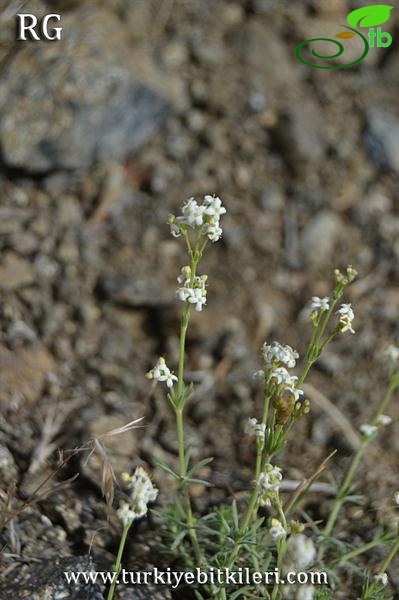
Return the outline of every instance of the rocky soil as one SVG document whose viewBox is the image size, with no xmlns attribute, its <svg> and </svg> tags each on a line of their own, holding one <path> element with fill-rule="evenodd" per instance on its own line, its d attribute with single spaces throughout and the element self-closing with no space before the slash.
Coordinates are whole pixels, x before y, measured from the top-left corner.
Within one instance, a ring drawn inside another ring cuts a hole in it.
<svg viewBox="0 0 399 600">
<path fill-rule="evenodd" d="M 339 451 L 330 468 L 339 477 L 357 440 L 333 420 L 314 390 L 321 392 L 347 417 L 354 430 L 369 417 L 386 379 L 382 353 L 389 343 L 398 343 L 399 303 L 399 174 L 398 45 L 374 52 L 356 68 L 331 72 L 307 68 L 294 59 L 295 45 L 316 33 L 338 26 L 343 13 L 339 2 L 272 0 L 222 1 L 160 0 L 67 2 L 25 2 L 24 10 L 38 14 L 63 8 L 63 42 L 15 43 L 13 23 L 17 2 L 0 4 L 0 298 L 0 487 L 18 507 L 57 468 L 57 449 L 69 450 L 133 419 L 146 416 L 146 427 L 114 438 L 106 445 L 117 475 L 139 464 L 150 464 L 165 503 L 174 489 L 152 460 L 155 454 L 173 463 L 177 458 L 173 419 L 161 389 L 152 392 L 144 375 L 161 352 L 176 364 L 179 305 L 174 299 L 175 279 L 184 260 L 182 249 L 169 235 L 166 219 L 189 196 L 216 192 L 228 207 L 223 241 L 210 249 L 203 266 L 209 276 L 208 306 L 203 314 L 194 316 L 188 341 L 188 370 L 197 387 L 189 408 L 187 433 L 196 457 L 215 456 L 212 470 L 206 473 L 215 486 L 209 491 L 194 490 L 198 511 L 244 490 L 251 478 L 252 450 L 240 432 L 261 398 L 252 376 L 263 340 L 277 339 L 305 351 L 309 328 L 304 308 L 311 295 L 328 295 L 334 268 L 354 264 L 361 275 L 349 293 L 356 312 L 356 336 L 342 336 L 310 376 L 308 395 L 314 401 L 311 418 L 301 423 L 280 459 L 288 479 L 299 480 L 336 447 Z M 0 598 L 103 598 L 99 588 L 62 592 L 57 574 L 68 564 L 82 565 L 90 548 L 95 564 L 110 568 L 117 543 L 118 524 L 112 515 L 108 525 L 98 461 L 77 455 L 59 472 L 52 484 L 80 476 L 32 504 L 2 532 Z M 349 508 L 340 527 L 343 540 L 368 540 L 376 526 L 398 520 L 390 499 L 397 486 L 398 427 L 395 423 L 369 453 L 358 483 L 368 498 L 366 506 Z M 151 548 L 143 522 L 129 552 L 131 564 L 151 564 Z M 307 510 L 324 518 L 327 498 L 314 495 Z M 141 598 L 134 590 L 121 590 L 120 598 Z M 390 578 L 399 595 L 399 577 L 393 568 Z M 379 562 L 378 553 L 368 557 L 369 565 Z M 398 15 L 394 15 L 392 30 L 398 32 Z M 47 564 L 59 560 L 49 576 Z M 169 597 L 153 590 L 151 598 Z M 397 401 L 390 414 L 399 417 Z"/>
</svg>

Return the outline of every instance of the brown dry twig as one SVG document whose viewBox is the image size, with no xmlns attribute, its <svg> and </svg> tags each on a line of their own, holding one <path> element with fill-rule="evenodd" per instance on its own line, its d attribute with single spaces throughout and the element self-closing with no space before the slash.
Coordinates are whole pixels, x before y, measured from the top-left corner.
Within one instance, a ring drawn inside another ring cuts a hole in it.
<svg viewBox="0 0 399 600">
<path fill-rule="evenodd" d="M 291 497 L 286 504 L 284 508 L 285 515 L 299 502 L 301 496 L 307 492 L 312 484 L 326 468 L 327 464 L 334 455 L 336 454 L 337 450 L 334 450 L 323 460 L 310 477 L 303 479 Z"/>
</svg>

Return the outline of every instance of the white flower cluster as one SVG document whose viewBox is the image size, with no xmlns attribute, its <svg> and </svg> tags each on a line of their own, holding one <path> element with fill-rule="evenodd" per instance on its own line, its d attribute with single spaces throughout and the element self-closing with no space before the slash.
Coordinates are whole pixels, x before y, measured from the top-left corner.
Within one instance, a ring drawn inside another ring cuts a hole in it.
<svg viewBox="0 0 399 600">
<path fill-rule="evenodd" d="M 186 226 L 194 229 L 202 227 L 204 235 L 206 235 L 210 241 L 215 242 L 219 240 L 223 233 L 220 224 L 220 217 L 227 212 L 224 206 L 223 208 L 221 198 L 209 195 L 205 195 L 201 205 L 193 198 L 187 200 L 182 209 L 182 215 L 178 217 L 170 216 L 169 221 L 171 228 L 171 232 L 174 237 L 179 237 L 182 232 L 182 227 Z"/>
<path fill-rule="evenodd" d="M 245 428 L 245 433 L 248 435 L 254 436 L 259 439 L 263 440 L 264 442 L 265 438 L 266 425 L 262 423 L 258 423 L 257 419 L 255 418 L 250 418 L 247 422 Z"/>
<path fill-rule="evenodd" d="M 120 506 L 117 512 L 119 518 L 122 522 L 124 526 L 130 525 L 133 521 L 147 515 L 148 504 L 155 501 L 158 494 L 158 490 L 153 484 L 147 472 L 141 467 L 137 467 L 132 476 L 125 474 L 124 478 L 128 483 L 131 490 L 129 501 L 121 501 Z"/>
<path fill-rule="evenodd" d="M 288 345 L 283 345 L 275 341 L 270 344 L 264 343 L 262 347 L 261 351 L 265 364 L 265 369 L 257 371 L 254 376 L 263 378 L 267 377 L 267 381 L 271 382 L 274 381 L 281 388 L 280 391 L 285 391 L 292 395 L 296 402 L 303 393 L 303 391 L 297 388 L 297 384 L 298 378 L 289 374 L 286 367 L 291 368 L 295 367 L 299 354 L 293 348 Z"/>
<path fill-rule="evenodd" d="M 288 392 L 290 394 L 294 397 L 295 401 L 298 401 L 301 395 L 303 395 L 303 390 L 296 387 L 298 379 L 298 377 L 290 375 L 288 371 L 283 367 L 278 367 L 271 371 L 269 378 L 269 381 L 275 380 L 278 385 L 282 387 L 284 391 Z"/>
<path fill-rule="evenodd" d="M 360 431 L 366 439 L 370 439 L 374 436 L 380 427 L 389 426 L 392 422 L 392 418 L 388 415 L 382 414 L 378 416 L 376 422 L 375 420 L 376 425 L 370 424 L 364 424 L 360 426 Z"/>
<path fill-rule="evenodd" d="M 282 473 L 279 467 L 267 464 L 264 471 L 259 476 L 257 483 L 257 488 L 259 496 L 259 501 L 260 505 L 270 507 L 274 498 L 278 492 L 281 480 L 282 480 Z"/>
<path fill-rule="evenodd" d="M 273 540 L 277 541 L 285 537 L 286 535 L 286 531 L 281 523 L 278 519 L 273 518 L 271 521 L 271 526 L 269 530 L 269 532 Z"/>
<path fill-rule="evenodd" d="M 195 304 L 195 308 L 198 312 L 202 311 L 203 306 L 206 305 L 207 292 L 206 287 L 207 275 L 195 276 L 192 281 L 191 274 L 191 270 L 189 266 L 182 267 L 181 274 L 176 280 L 181 284 L 176 293 L 178 299 L 184 302 L 188 301 L 191 304 Z"/>
<path fill-rule="evenodd" d="M 176 375 L 173 374 L 167 366 L 163 357 L 160 357 L 157 362 L 153 369 L 152 369 L 145 375 L 149 379 L 153 379 L 160 382 L 165 382 L 168 388 L 173 387 L 173 383 L 178 380 L 177 379 Z"/>
<path fill-rule="evenodd" d="M 291 347 L 288 345 L 283 345 L 276 341 L 269 345 L 265 342 L 262 347 L 262 353 L 266 366 L 270 367 L 274 366 L 274 363 L 281 363 L 285 365 L 289 368 L 294 368 L 296 364 L 296 360 L 299 358 L 299 354 Z"/>
<path fill-rule="evenodd" d="M 396 505 L 399 505 L 399 491 L 396 491 L 394 494 L 394 501 Z"/>
<path fill-rule="evenodd" d="M 338 310 L 336 311 L 339 316 L 339 322 L 341 326 L 340 331 L 343 332 L 350 331 L 351 333 L 355 333 L 355 331 L 352 327 L 352 322 L 355 316 L 352 307 L 351 309 L 351 304 L 342 304 Z"/>
<path fill-rule="evenodd" d="M 322 312 L 329 310 L 330 306 L 330 298 L 328 297 L 320 298 L 316 296 L 314 296 L 313 298 L 312 296 L 311 307 L 312 314 L 314 312 L 318 312 L 319 310 Z"/>
</svg>

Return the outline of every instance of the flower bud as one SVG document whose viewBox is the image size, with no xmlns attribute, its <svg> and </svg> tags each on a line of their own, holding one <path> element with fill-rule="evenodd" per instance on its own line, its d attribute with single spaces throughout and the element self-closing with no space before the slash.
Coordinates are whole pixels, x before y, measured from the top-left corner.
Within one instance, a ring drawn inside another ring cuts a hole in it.
<svg viewBox="0 0 399 600">
<path fill-rule="evenodd" d="M 302 533 L 305 529 L 305 525 L 299 521 L 293 520 L 290 523 L 290 528 L 292 535 L 296 535 Z"/>
</svg>

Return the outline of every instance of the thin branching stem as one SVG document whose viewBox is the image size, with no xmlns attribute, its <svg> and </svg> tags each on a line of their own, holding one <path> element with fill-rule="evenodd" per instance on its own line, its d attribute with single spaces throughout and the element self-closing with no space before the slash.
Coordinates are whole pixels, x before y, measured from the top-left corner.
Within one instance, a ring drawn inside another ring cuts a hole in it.
<svg viewBox="0 0 399 600">
<path fill-rule="evenodd" d="M 353 481 L 356 472 L 371 439 L 364 436 L 358 449 L 355 453 L 346 472 L 344 479 L 339 489 L 335 499 L 325 527 L 323 531 L 323 534 L 326 539 L 330 537 L 340 511 L 344 503 Z M 378 424 L 379 417 L 382 415 L 390 401 L 395 387 L 390 380 L 383 398 L 378 407 L 371 422 L 372 427 Z M 323 557 L 324 551 L 324 547 L 320 546 L 319 559 Z"/>
<path fill-rule="evenodd" d="M 125 523 L 119 545 L 117 556 L 115 563 L 113 567 L 114 575 L 113 580 L 108 592 L 107 600 L 111 600 L 113 599 L 117 583 L 118 576 L 121 570 L 122 557 L 125 546 L 128 533 L 131 526 L 131 522 L 126 524 Z"/>
<path fill-rule="evenodd" d="M 183 413 L 185 400 L 184 395 L 184 379 L 185 349 L 186 337 L 190 314 L 190 305 L 186 300 L 181 319 L 180 331 L 179 352 L 177 394 L 177 404 L 175 407 L 175 412 L 178 443 L 179 467 L 179 472 L 182 482 L 181 486 L 183 499 L 183 507 L 185 514 L 187 527 L 197 564 L 202 565 L 203 563 L 202 555 L 196 533 L 188 486 L 186 481 L 187 473 L 184 433 Z M 191 281 L 195 280 L 197 261 L 193 258 L 193 254 L 188 237 L 186 236 L 187 245 L 189 249 L 191 264 Z"/>
</svg>

